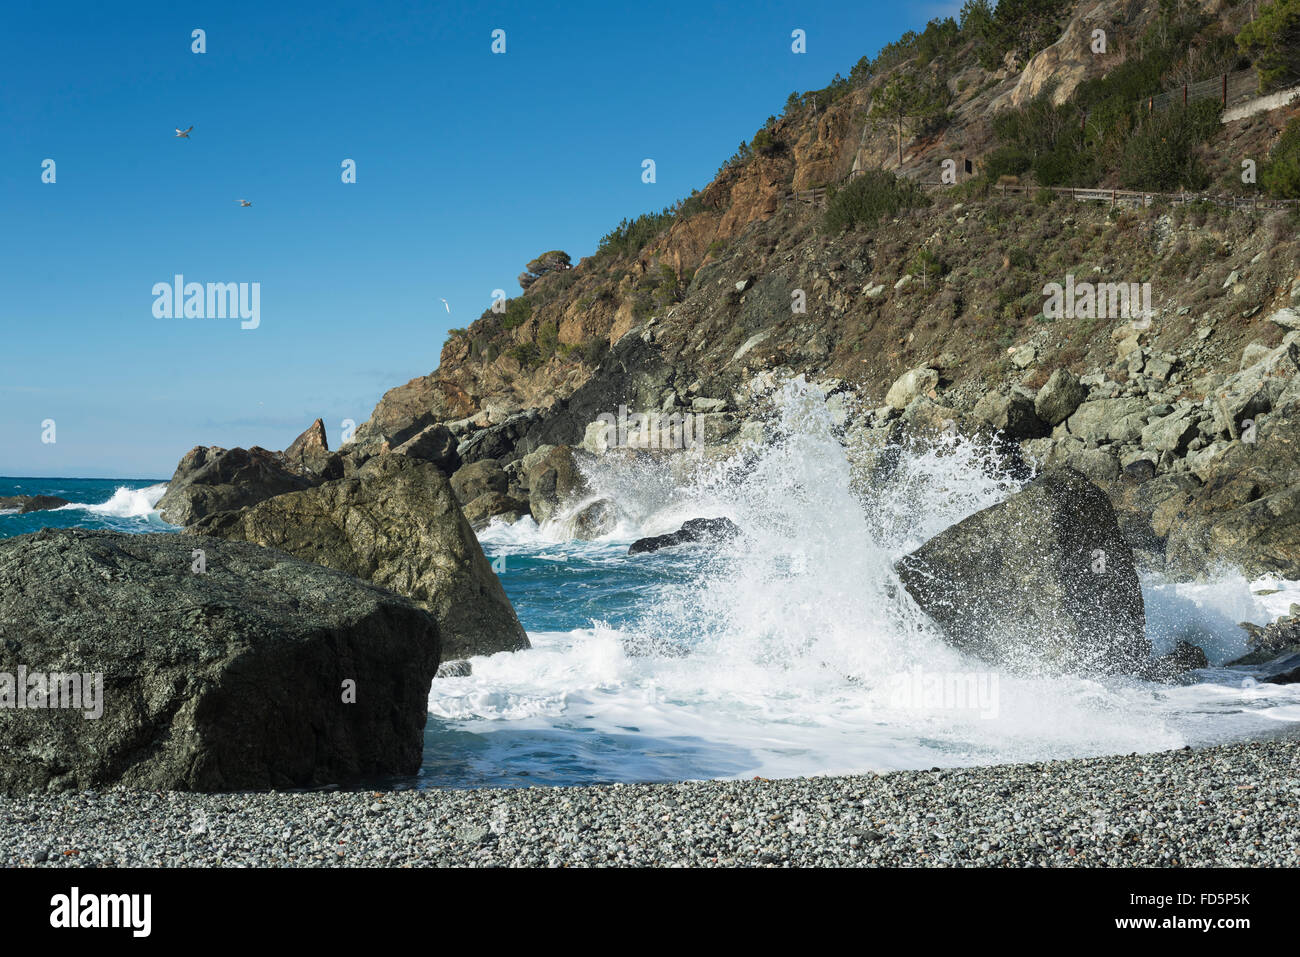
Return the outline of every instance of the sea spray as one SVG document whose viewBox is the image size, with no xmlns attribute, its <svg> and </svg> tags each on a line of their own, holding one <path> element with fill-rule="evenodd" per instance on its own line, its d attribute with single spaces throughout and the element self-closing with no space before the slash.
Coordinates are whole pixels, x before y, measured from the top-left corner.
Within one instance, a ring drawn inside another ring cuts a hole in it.
<svg viewBox="0 0 1300 957">
<path fill-rule="evenodd" d="M 474 660 L 471 675 L 434 682 L 429 707 L 447 733 L 479 735 L 474 761 L 483 782 L 505 783 L 523 767 L 524 783 L 762 774 L 772 776 L 985 763 L 1158 750 L 1232 739 L 1300 720 L 1300 687 L 1245 685 L 1241 673 L 1209 671 L 1187 686 L 1157 685 L 1131 678 L 1028 678 L 1012 676 L 953 650 L 898 584 L 892 563 L 933 534 L 1010 494 L 1020 482 L 1001 471 L 993 448 L 949 435 L 903 450 L 885 477 L 868 488 L 861 467 L 875 438 L 854 430 L 861 417 L 838 415 L 821 390 L 797 378 L 780 384 L 765 399 L 766 440 L 719 455 L 716 449 L 600 457 L 588 477 L 595 496 L 613 497 L 621 509 L 620 528 L 596 542 L 554 541 L 530 522 L 490 528 L 482 537 L 489 554 L 509 554 L 505 585 L 533 639 L 532 651 Z M 745 533 L 736 541 L 629 556 L 626 545 L 635 537 L 675 530 L 685 519 L 723 515 Z M 930 693 L 930 688 L 974 689 L 966 697 Z M 1247 597 L 1227 606 L 1240 615 Z"/>
</svg>

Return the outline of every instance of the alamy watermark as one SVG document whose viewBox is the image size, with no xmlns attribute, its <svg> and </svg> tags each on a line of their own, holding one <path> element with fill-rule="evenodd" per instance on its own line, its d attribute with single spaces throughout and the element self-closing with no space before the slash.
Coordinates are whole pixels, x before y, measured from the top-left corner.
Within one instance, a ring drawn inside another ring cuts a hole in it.
<svg viewBox="0 0 1300 957">
<path fill-rule="evenodd" d="M 703 442 L 703 424 L 696 415 L 689 413 L 629 413 L 626 405 L 620 405 L 617 415 L 605 412 L 598 416 L 596 422 L 604 425 L 602 445 L 606 448 L 663 449 L 682 449 L 691 448 Z"/>
<path fill-rule="evenodd" d="M 161 282 L 154 284 L 151 291 L 154 297 L 153 314 L 156 318 L 218 318 L 241 318 L 241 329 L 256 329 L 260 324 L 260 282 L 218 283 L 185 282 L 183 274 L 176 274 L 171 283 Z"/>
<path fill-rule="evenodd" d="M 1053 282 L 1046 284 L 1042 290 L 1046 300 L 1042 314 L 1049 319 L 1067 318 L 1072 319 L 1149 319 L 1153 316 L 1151 283 L 1076 282 L 1073 274 L 1067 274 L 1065 284 Z"/>
<path fill-rule="evenodd" d="M 103 673 L 29 672 L 26 666 L 18 666 L 16 673 L 0 672 L 0 708 L 23 710 L 67 709 L 82 710 L 86 719 L 99 719 L 103 714 Z"/>
<path fill-rule="evenodd" d="M 976 712 L 983 719 L 995 719 L 999 713 L 999 675 L 995 672 L 954 672 L 948 673 L 928 672 L 915 665 L 910 671 L 893 674 L 889 679 L 890 706 L 899 710 L 956 711 Z"/>
</svg>

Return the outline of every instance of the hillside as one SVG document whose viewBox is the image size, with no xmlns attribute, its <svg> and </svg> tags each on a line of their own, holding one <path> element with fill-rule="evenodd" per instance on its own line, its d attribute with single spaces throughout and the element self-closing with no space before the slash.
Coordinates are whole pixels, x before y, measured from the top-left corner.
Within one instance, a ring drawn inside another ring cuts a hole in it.
<svg viewBox="0 0 1300 957">
<path fill-rule="evenodd" d="M 1201 169 L 1193 182 L 1148 183 L 1118 159 L 1090 163 L 1073 184 L 1051 175 L 1048 162 L 1024 169 L 1022 149 L 994 130 L 1017 116 L 1084 92 L 1110 110 L 1117 95 L 1130 105 L 1182 77 L 1196 78 L 1249 64 L 1232 40 L 1249 17 L 1250 3 L 1190 5 L 1171 14 L 1168 4 L 1107 1 L 1099 4 L 1023 4 L 1063 12 L 1022 33 L 1030 42 L 1058 35 L 1040 50 L 1011 46 L 991 65 L 1000 48 L 974 37 L 974 26 L 933 21 L 924 33 L 893 44 L 822 90 L 792 96 L 781 116 L 771 118 L 703 189 L 661 214 L 645 216 L 610 231 L 597 255 L 541 276 L 499 313 L 490 311 L 445 344 L 438 371 L 391 392 L 379 409 L 413 399 L 445 419 L 542 406 L 570 395 L 589 378 L 605 349 L 654 319 L 661 343 L 703 376 L 725 374 L 734 349 L 760 330 L 769 332 L 764 348 L 748 354 L 748 367 L 769 360 L 845 377 L 881 393 L 900 369 L 943 355 L 948 337 L 961 337 L 964 369 L 951 368 L 958 382 L 996 374 L 1000 349 L 1028 337 L 1080 374 L 1097 361 L 1089 329 L 1035 328 L 1042 287 L 1068 270 L 1123 274 L 1125 281 L 1152 281 L 1165 308 L 1196 315 L 1162 331 L 1162 345 L 1172 349 L 1204 325 L 1249 309 L 1215 308 L 1213 291 L 1189 278 L 1232 271 L 1234 246 L 1263 229 L 1280 238 L 1291 231 L 1285 217 L 1157 207 L 1116 216 L 1089 204 L 1036 205 L 988 193 L 1002 170 L 1015 170 L 1026 183 L 1145 188 L 1207 187 L 1249 193 L 1236 174 L 1241 155 L 1266 158 L 1290 112 L 1277 111 L 1218 128 L 1194 149 Z M 782 198 L 792 191 L 845 186 L 855 172 L 887 168 L 919 181 L 938 182 L 944 159 L 955 159 L 963 182 L 932 197 L 932 206 L 839 233 L 813 210 L 792 208 Z M 905 124 L 899 165 L 897 124 L 871 117 L 872 104 L 899 82 L 945 90 L 944 115 Z M 1287 276 L 1295 251 L 1270 240 L 1270 268 L 1256 271 L 1255 297 Z M 895 291 L 894 283 L 929 257 L 943 280 Z M 1173 36 L 1190 51 L 1180 59 L 1149 36 Z M 1094 29 L 1106 29 L 1109 53 L 1093 54 L 1089 39 Z M 790 295 L 798 287 L 807 293 L 807 314 L 790 314 Z M 1106 154 L 1108 132 L 1077 153 Z M 1231 357 L 1227 347 L 1207 355 L 1211 362 Z M 734 282 L 751 283 L 737 295 Z"/>
</svg>

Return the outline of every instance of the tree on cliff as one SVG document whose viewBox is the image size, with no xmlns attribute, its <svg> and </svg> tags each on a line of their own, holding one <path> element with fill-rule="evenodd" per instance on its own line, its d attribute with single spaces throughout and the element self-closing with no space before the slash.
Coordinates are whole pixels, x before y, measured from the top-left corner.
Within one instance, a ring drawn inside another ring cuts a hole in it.
<svg viewBox="0 0 1300 957">
<path fill-rule="evenodd" d="M 1300 0 L 1275 0 L 1260 10 L 1258 18 L 1244 27 L 1236 39 L 1240 49 L 1254 58 L 1259 78 L 1260 91 L 1265 92 L 1300 76 Z"/>
<path fill-rule="evenodd" d="M 525 270 L 518 278 L 519 285 L 526 290 L 531 284 L 544 275 L 554 272 L 568 270 L 571 266 L 571 258 L 566 252 L 559 250 L 552 250 L 543 253 L 528 263 Z"/>
<path fill-rule="evenodd" d="M 902 144 L 905 128 L 914 129 L 917 125 L 934 119 L 943 113 L 943 99 L 936 87 L 919 83 L 910 73 L 902 72 L 888 80 L 873 98 L 869 114 L 872 119 L 896 128 L 899 165 L 903 162 Z"/>
</svg>

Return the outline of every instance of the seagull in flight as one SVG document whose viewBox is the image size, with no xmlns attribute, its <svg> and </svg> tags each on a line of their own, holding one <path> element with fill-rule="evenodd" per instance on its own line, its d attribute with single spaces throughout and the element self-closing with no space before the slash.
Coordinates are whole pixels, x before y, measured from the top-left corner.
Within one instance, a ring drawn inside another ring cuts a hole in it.
<svg viewBox="0 0 1300 957">
<path fill-rule="evenodd" d="M 452 312 L 451 311 L 450 306 L 448 302 L 445 298 L 440 299 L 444 304 L 448 313 Z"/>
<path fill-rule="evenodd" d="M 236 201 L 243 207 L 251 207 L 252 203 L 244 199 L 240 199 Z"/>
<path fill-rule="evenodd" d="M 191 125 L 190 127 L 184 130 L 177 128 L 175 132 L 176 137 L 189 139 L 189 133 L 195 128 Z"/>
</svg>

